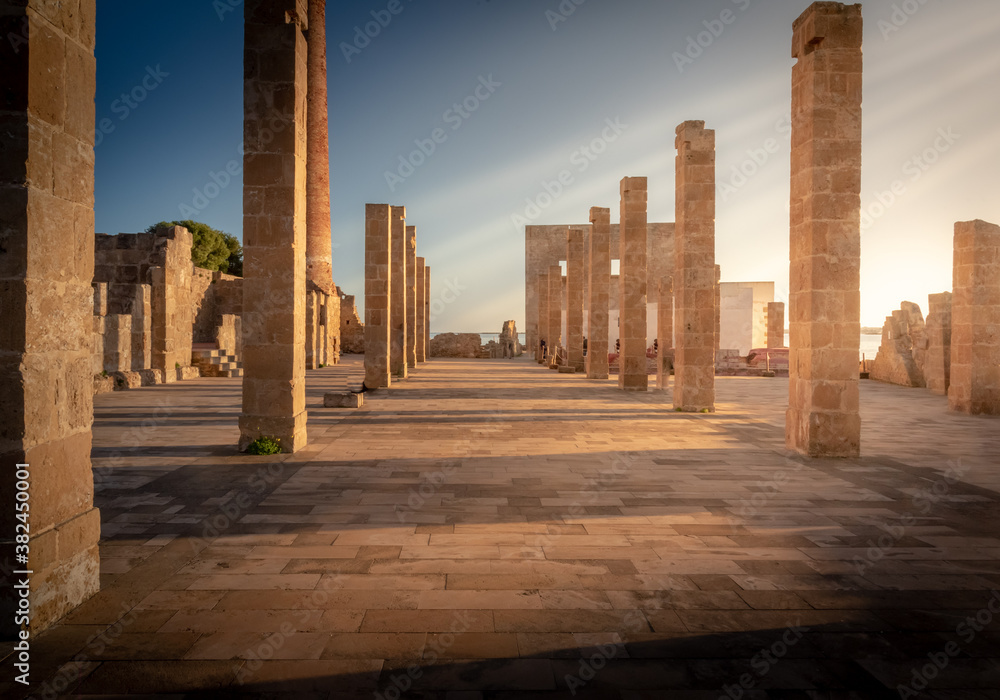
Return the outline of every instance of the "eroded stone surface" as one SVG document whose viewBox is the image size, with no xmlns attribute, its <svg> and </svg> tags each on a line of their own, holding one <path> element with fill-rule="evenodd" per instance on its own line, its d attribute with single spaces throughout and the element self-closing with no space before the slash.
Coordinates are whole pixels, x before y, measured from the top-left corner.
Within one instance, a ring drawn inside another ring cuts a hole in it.
<svg viewBox="0 0 1000 700">
<path fill-rule="evenodd" d="M 718 273 L 715 261 L 715 131 L 705 129 L 705 122 L 687 121 L 678 126 L 676 132 L 676 188 L 675 261 L 674 287 L 676 316 L 674 403 L 676 409 L 692 412 L 714 411 L 715 356 L 718 334 Z"/>
<path fill-rule="evenodd" d="M 948 393 L 951 410 L 972 414 L 1000 415 L 1000 226 L 977 220 L 957 223 L 955 227 L 950 379 Z"/>
<path fill-rule="evenodd" d="M 923 316 L 918 305 L 911 302 L 903 302 L 900 309 L 893 312 L 892 316 L 887 317 L 884 325 L 881 344 L 870 372 L 871 379 L 909 387 L 925 387 L 926 383 L 923 371 L 926 356 L 927 340 Z"/>
<path fill-rule="evenodd" d="M 620 190 L 621 199 L 620 228 L 621 261 L 619 280 L 620 307 L 619 326 L 620 331 L 619 388 L 628 391 L 646 391 L 648 387 L 647 360 L 646 356 L 647 322 L 647 177 L 626 177 L 621 181 Z"/>
<path fill-rule="evenodd" d="M 790 329 L 790 397 L 786 423 L 787 447 L 812 457 L 850 457 L 859 455 L 861 441 L 858 396 L 860 336 L 860 214 L 862 107 L 862 6 L 817 1 L 793 25 L 792 140 L 789 325 Z"/>
<path fill-rule="evenodd" d="M 567 234 L 567 274 L 566 279 L 567 293 L 567 336 L 566 341 L 568 365 L 578 372 L 585 371 L 584 356 L 584 300 L 586 263 L 584 233 L 583 229 L 568 229 Z"/>
<path fill-rule="evenodd" d="M 767 304 L 767 325 L 766 342 L 767 348 L 781 348 L 785 347 L 785 306 L 784 302 L 772 302 Z"/>
<path fill-rule="evenodd" d="M 390 355 L 391 329 L 390 325 L 391 243 L 391 232 L 390 227 L 391 207 L 384 204 L 367 204 L 366 209 L 365 288 L 364 362 L 365 368 L 365 386 L 370 389 L 388 388 L 391 384 Z"/>
<path fill-rule="evenodd" d="M 588 272 L 589 276 L 588 295 L 588 343 L 587 366 L 588 378 L 603 380 L 609 377 L 608 349 L 609 343 L 609 316 L 611 285 L 610 209 L 594 207 L 590 211 L 591 229 L 589 239 Z"/>
</svg>

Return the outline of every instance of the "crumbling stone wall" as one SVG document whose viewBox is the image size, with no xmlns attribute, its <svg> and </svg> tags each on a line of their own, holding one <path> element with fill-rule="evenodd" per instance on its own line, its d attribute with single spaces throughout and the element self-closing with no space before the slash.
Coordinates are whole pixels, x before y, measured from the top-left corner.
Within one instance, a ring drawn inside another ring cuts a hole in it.
<svg viewBox="0 0 1000 700">
<path fill-rule="evenodd" d="M 340 313 L 340 333 L 341 349 L 342 353 L 363 354 L 365 349 L 364 344 L 364 337 L 365 327 L 359 316 L 354 295 L 341 294 Z"/>
<path fill-rule="evenodd" d="M 882 341 L 870 373 L 872 379 L 902 386 L 915 387 L 926 387 L 926 382 L 923 371 L 927 349 L 927 338 L 924 320 L 919 305 L 911 302 L 903 302 L 900 309 L 893 312 L 892 316 L 887 317 L 883 329 Z"/>
</svg>

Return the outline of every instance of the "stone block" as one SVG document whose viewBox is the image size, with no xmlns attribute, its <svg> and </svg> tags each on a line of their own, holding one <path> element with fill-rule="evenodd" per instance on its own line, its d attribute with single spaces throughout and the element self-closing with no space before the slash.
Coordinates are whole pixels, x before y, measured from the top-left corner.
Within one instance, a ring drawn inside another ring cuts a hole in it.
<svg viewBox="0 0 1000 700">
<path fill-rule="evenodd" d="M 593 207 L 589 215 L 591 226 L 588 255 L 588 315 L 588 343 L 587 366 L 588 378 L 602 380 L 609 378 L 608 352 L 609 342 L 609 319 L 611 272 L 610 209 Z"/>
<path fill-rule="evenodd" d="M 324 407 L 331 408 L 359 408 L 363 406 L 363 394 L 350 392 L 331 392 L 324 394 Z"/>
<path fill-rule="evenodd" d="M 646 358 L 647 342 L 647 191 L 648 185 L 646 177 L 626 177 L 620 183 L 620 222 L 619 329 L 620 351 L 618 380 L 619 388 L 628 391 L 648 391 L 648 379 Z"/>
</svg>

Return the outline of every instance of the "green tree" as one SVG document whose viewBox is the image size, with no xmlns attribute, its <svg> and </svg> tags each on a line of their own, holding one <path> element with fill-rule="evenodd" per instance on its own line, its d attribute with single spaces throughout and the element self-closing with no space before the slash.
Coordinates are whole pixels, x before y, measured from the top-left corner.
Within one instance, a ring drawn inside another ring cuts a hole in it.
<svg viewBox="0 0 1000 700">
<path fill-rule="evenodd" d="M 193 241 L 191 255 L 193 263 L 198 267 L 213 271 L 218 271 L 239 276 L 243 275 L 243 253 L 241 244 L 235 236 L 213 228 L 204 223 L 187 220 L 182 221 L 160 222 L 147 228 L 146 233 L 152 233 L 162 227 L 183 226 L 192 233 Z"/>
</svg>

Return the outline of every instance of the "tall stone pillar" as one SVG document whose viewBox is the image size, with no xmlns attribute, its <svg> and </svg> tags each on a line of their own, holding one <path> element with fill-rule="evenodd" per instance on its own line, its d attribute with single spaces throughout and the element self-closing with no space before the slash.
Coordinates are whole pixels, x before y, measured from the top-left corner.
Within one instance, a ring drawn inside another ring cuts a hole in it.
<svg viewBox="0 0 1000 700">
<path fill-rule="evenodd" d="M 538 305 L 538 344 L 536 348 L 536 359 L 539 364 L 544 364 L 546 353 L 542 351 L 541 342 L 544 341 L 547 347 L 549 334 L 548 329 L 548 322 L 549 318 L 548 309 L 548 274 L 543 274 L 537 276 L 537 285 L 536 285 Z"/>
<path fill-rule="evenodd" d="M 305 331 L 305 350 L 306 370 L 317 369 L 322 362 L 321 357 L 321 337 L 322 329 L 320 325 L 321 319 L 321 308 L 320 291 L 307 285 L 306 298 Z"/>
<path fill-rule="evenodd" d="M 333 294 L 330 195 L 328 126 L 327 66 L 325 17 L 327 0 L 308 0 L 308 59 L 307 162 L 307 226 L 306 261 L 307 279 L 328 295 Z"/>
<path fill-rule="evenodd" d="M 968 414 L 1000 415 L 1000 226 L 977 220 L 955 225 L 950 380 L 948 392 L 950 409 Z"/>
<path fill-rule="evenodd" d="M 929 295 L 928 315 L 926 321 L 927 347 L 924 372 L 927 388 L 937 395 L 947 396 L 950 383 L 952 316 L 953 293 L 948 292 Z"/>
<path fill-rule="evenodd" d="M 22 627 L 32 638 L 99 590 L 100 516 L 93 504 L 94 487 L 91 463 L 93 298 L 94 256 L 94 107 L 96 65 L 94 57 L 95 0 L 72 3 L 30 2 L 5 2 L 0 21 L 0 95 L 0 132 L 3 140 L 0 173 L 0 314 L 0 504 L 0 561 L 5 565 L 0 603 L 4 632 L 14 632 L 15 579 L 29 578 L 31 621 Z M 30 529 L 25 549 L 16 550 L 15 510 L 17 482 L 26 480 L 30 499 Z M 13 677 L 16 652 L 4 661 Z M 27 562 L 16 563 L 15 555 L 27 551 Z M 27 576 L 9 571 L 33 571 Z"/>
<path fill-rule="evenodd" d="M 279 2 L 249 0 L 245 3 L 244 162 L 244 213 L 243 358 L 244 374 L 239 446 L 242 450 L 262 435 L 280 440 L 284 452 L 295 452 L 307 444 L 305 394 L 306 228 L 306 105 L 307 93 L 305 25 L 307 16 L 305 0 Z M 287 138 L 274 138 L 268 127 L 277 118 L 287 124 Z"/>
<path fill-rule="evenodd" d="M 188 301 L 191 287 L 192 267 L 190 256 L 193 236 L 185 227 L 175 226 L 167 229 L 157 229 L 157 244 L 162 250 L 162 266 L 151 268 L 151 314 L 152 344 L 151 359 L 153 368 L 163 371 L 165 383 L 175 382 L 177 375 L 176 368 L 191 365 L 192 327 L 192 310 Z"/>
<path fill-rule="evenodd" d="M 862 115 L 862 6 L 817 1 L 793 25 L 792 55 L 797 60 L 792 73 L 792 140 L 789 321 L 790 329 L 790 398 L 786 421 L 786 441 L 788 448 L 813 457 L 857 457 L 860 453 L 861 425 L 859 411 L 860 297 L 860 200 Z"/>
<path fill-rule="evenodd" d="M 407 258 L 406 245 L 406 208 L 401 206 L 392 206 L 391 211 L 391 246 L 390 259 L 391 271 L 390 294 L 390 318 L 391 334 L 390 357 L 390 370 L 393 376 L 399 379 L 405 379 L 407 375 L 406 348 L 407 339 L 406 298 L 407 279 L 406 262 Z"/>
<path fill-rule="evenodd" d="M 768 303 L 767 310 L 768 315 L 766 341 L 768 348 L 781 348 L 785 347 L 784 342 L 785 318 L 785 304 L 781 302 Z"/>
<path fill-rule="evenodd" d="M 425 328 L 427 319 L 426 300 L 426 292 L 424 281 L 426 261 L 424 257 L 416 257 L 416 264 L 415 282 L 416 300 L 415 304 L 416 312 L 416 321 L 415 325 L 416 333 L 415 341 L 416 345 L 416 359 L 418 363 L 426 362 L 427 353 Z"/>
<path fill-rule="evenodd" d="M 567 363 L 578 372 L 583 372 L 585 368 L 583 343 L 584 339 L 583 325 L 584 320 L 585 256 L 584 230 L 580 229 L 569 229 L 567 235 Z"/>
<path fill-rule="evenodd" d="M 714 348 L 717 353 L 720 348 L 721 340 L 721 266 L 715 265 L 715 272 L 714 299 Z"/>
<path fill-rule="evenodd" d="M 611 274 L 610 228 L 610 209 L 593 207 L 590 211 L 591 232 L 589 244 L 589 331 L 587 365 L 589 379 L 605 380 L 609 378 L 608 350 L 609 346 L 609 317 Z"/>
<path fill-rule="evenodd" d="M 431 268 L 425 265 L 424 274 L 425 298 L 425 310 L 426 324 L 424 329 L 425 335 L 426 355 L 429 360 L 431 356 L 431 325 L 432 321 L 431 306 Z"/>
<path fill-rule="evenodd" d="M 558 349 L 562 343 L 562 293 L 563 287 L 561 266 L 557 265 L 549 267 L 548 282 L 547 286 L 548 298 L 547 307 L 548 313 L 547 330 L 548 336 L 546 340 L 549 357 L 548 365 L 551 366 L 557 363 Z"/>
<path fill-rule="evenodd" d="M 676 132 L 676 185 L 675 266 L 674 283 L 676 318 L 674 405 L 678 410 L 693 412 L 711 412 L 715 410 L 715 351 L 717 339 L 718 281 L 718 268 L 715 264 L 715 131 L 705 129 L 704 121 L 687 121 L 678 126 Z"/>
<path fill-rule="evenodd" d="M 621 181 L 620 240 L 620 327 L 619 388 L 628 391 L 648 391 L 648 376 L 646 350 L 647 306 L 647 177 L 626 177 Z"/>
<path fill-rule="evenodd" d="M 390 320 L 391 254 L 391 207 L 384 204 L 366 204 L 365 270 L 365 314 L 364 345 L 365 387 L 369 389 L 388 388 L 391 384 L 391 375 L 389 362 L 391 337 Z"/>
<path fill-rule="evenodd" d="M 657 388 L 662 391 L 668 390 L 670 385 L 670 374 L 672 369 L 673 327 L 673 277 L 665 276 L 659 282 L 658 309 L 657 327 L 658 343 L 657 368 Z"/>
<path fill-rule="evenodd" d="M 416 279 L 416 228 L 409 225 L 406 229 L 405 251 L 406 279 L 405 292 L 406 314 L 406 364 L 409 369 L 415 368 L 417 361 L 417 350 Z"/>
</svg>

